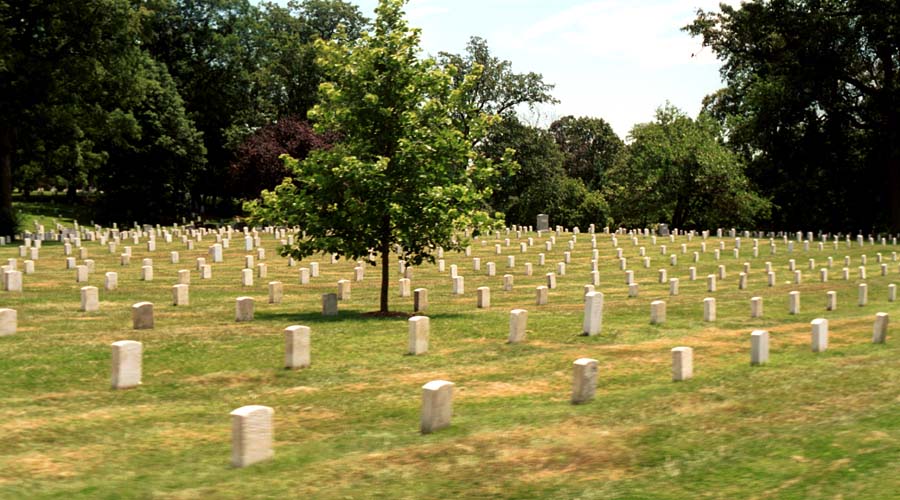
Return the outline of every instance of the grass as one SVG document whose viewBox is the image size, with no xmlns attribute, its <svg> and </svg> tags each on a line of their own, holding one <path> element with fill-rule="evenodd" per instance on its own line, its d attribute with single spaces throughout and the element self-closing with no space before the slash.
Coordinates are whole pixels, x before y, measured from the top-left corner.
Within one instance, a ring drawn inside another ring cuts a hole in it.
<svg viewBox="0 0 900 500">
<path fill-rule="evenodd" d="M 242 238 L 235 238 L 210 280 L 201 280 L 193 264 L 215 240 L 207 236 L 189 252 L 177 237 L 171 245 L 159 238 L 156 253 L 134 244 L 130 267 L 119 266 L 122 242 L 114 255 L 96 242 L 83 242 L 97 266 L 88 283 L 101 289 L 100 313 L 79 312 L 79 287 L 58 243 L 46 243 L 22 294 L 0 292 L 0 305 L 19 311 L 19 332 L 0 341 L 0 498 L 228 498 L 303 497 L 324 498 L 826 498 L 883 499 L 900 492 L 900 352 L 891 333 L 885 346 L 870 344 L 875 312 L 898 316 L 898 305 L 887 301 L 887 288 L 900 274 L 891 245 L 796 248 L 789 254 L 780 239 L 776 255 L 769 255 L 768 240 L 760 240 L 760 257 L 750 257 L 752 240 L 744 238 L 741 258 L 732 257 L 733 238 L 710 238 L 698 264 L 690 261 L 703 239 L 667 241 L 667 256 L 646 237 L 639 238 L 653 264 L 645 270 L 634 245 L 623 235 L 618 240 L 640 285 L 639 297 L 630 298 L 609 235 L 597 235 L 605 309 L 602 335 L 581 337 L 583 285 L 590 279 L 591 235 L 580 234 L 567 271 L 545 306 L 534 306 L 534 290 L 562 258 L 570 234 L 559 236 L 543 267 L 536 265 L 546 239 L 530 233 L 535 245 L 520 255 L 516 238 L 500 257 L 494 254 L 495 237 L 473 243 L 473 256 L 482 259 L 482 273 L 472 271 L 471 258 L 447 252 L 447 269 L 455 262 L 466 280 L 464 297 L 452 296 L 449 275 L 428 264 L 414 269 L 413 288 L 429 288 L 430 348 L 425 356 L 405 356 L 407 321 L 365 316 L 377 307 L 379 271 L 369 268 L 336 319 L 321 317 L 321 294 L 335 291 L 337 279 L 351 279 L 353 264 L 319 258 L 322 276 L 300 286 L 297 267 L 288 267 L 272 234 L 261 234 L 269 276 L 250 287 L 239 286 L 244 253 Z M 230 468 L 230 411 L 252 403 L 275 408 L 275 459 L 243 469 Z M 437 378 L 456 383 L 452 427 L 424 437 L 417 432 L 422 385 Z M 109 390 L 110 343 L 125 339 L 144 342 L 143 386 L 126 392 Z M 313 367 L 296 371 L 283 370 L 283 329 L 295 323 L 312 327 Z M 596 398 L 586 405 L 569 405 L 572 361 L 583 356 L 599 359 L 600 374 Z M 681 383 L 670 382 L 670 348 L 682 345 L 694 347 L 695 378 Z M 749 366 L 749 335 L 755 328 L 771 331 L 771 362 L 758 368 Z M 137 331 L 130 329 L 130 305 L 144 299 L 155 303 L 156 329 Z M 510 309 L 529 310 L 527 341 L 506 345 Z M 810 320 L 828 317 L 831 333 L 827 352 L 810 352 Z M 190 307 L 170 306 L 178 269 L 192 269 Z M 244 294 L 256 298 L 255 321 L 234 323 L 234 299 Z M 867 254 L 869 304 L 856 306 L 859 262 Z M 649 303 L 658 299 L 667 301 L 667 323 L 649 325 Z M 267 305 L 267 281 L 285 282 L 284 303 Z M 705 279 L 721 263 L 729 271 L 715 293 L 707 293 Z M 668 297 L 668 285 L 657 283 L 658 268 L 681 280 L 679 296 Z M 702 299 L 717 297 L 718 322 L 702 322 Z M 475 309 L 476 287 L 491 286 L 491 309 Z M 392 309 L 412 313 L 412 298 L 399 298 L 395 280 L 391 292 Z M 140 261 L 154 258 L 154 282 L 140 282 Z M 787 284 L 789 257 L 803 270 L 803 284 Z M 764 297 L 765 317 L 750 319 L 749 298 Z M 747 290 L 737 290 L 737 275 L 743 262 L 752 264 Z M 802 313 L 788 315 L 787 294 L 801 291 Z M 119 272 L 119 289 L 103 291 L 104 271 Z M 775 287 L 766 286 L 765 261 L 771 261 L 779 279 Z M 838 291 L 838 309 L 824 311 L 826 290 Z M 834 256 L 829 283 L 820 283 L 817 271 Z M 16 246 L 0 247 L 0 261 L 19 257 Z M 502 292 L 502 274 L 515 274 L 515 290 Z M 851 280 L 840 279 L 844 255 L 851 256 Z M 719 263 L 713 259 L 712 249 L 721 240 L 728 246 Z M 881 277 L 875 253 L 881 252 L 890 274 Z M 497 262 L 497 277 L 485 276 L 488 261 Z M 180 251 L 181 264 L 170 264 L 169 251 Z M 698 281 L 688 281 L 688 266 L 697 266 Z M 515 255 L 517 268 L 506 270 L 506 255 Z M 523 275 L 526 261 L 535 265 L 534 276 Z M 669 266 L 668 253 L 678 253 L 679 265 Z M 814 272 L 806 268 L 809 257 L 817 260 Z"/>
</svg>

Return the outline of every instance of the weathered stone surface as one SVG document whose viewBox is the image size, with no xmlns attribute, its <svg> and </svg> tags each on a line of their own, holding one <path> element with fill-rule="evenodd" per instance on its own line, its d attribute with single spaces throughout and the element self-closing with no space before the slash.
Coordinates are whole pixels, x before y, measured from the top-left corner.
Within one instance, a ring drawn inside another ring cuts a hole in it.
<svg viewBox="0 0 900 500">
<path fill-rule="evenodd" d="M 288 369 L 295 369 L 306 368 L 311 365 L 311 341 L 310 337 L 311 329 L 306 326 L 295 325 L 287 327 L 284 331 L 285 337 L 285 367 Z"/>
<path fill-rule="evenodd" d="M 430 329 L 430 321 L 428 317 L 424 316 L 413 316 L 408 321 L 408 354 L 413 355 L 418 355 L 426 353 L 428 349 Z"/>
<path fill-rule="evenodd" d="M 526 337 L 527 317 L 527 310 L 519 309 L 513 309 L 510 314 L 509 336 L 508 341 L 510 343 L 518 343 L 524 341 Z"/>
<path fill-rule="evenodd" d="M 325 316 L 336 316 L 338 313 L 338 299 L 337 294 L 334 293 L 322 294 L 322 314 Z"/>
<path fill-rule="evenodd" d="M 235 315 L 235 321 L 240 322 L 244 322 L 253 321 L 254 317 L 254 298 L 244 296 L 236 298 Z"/>
<path fill-rule="evenodd" d="M 0 308 L 0 336 L 6 336 L 15 334 L 17 329 L 17 311 L 9 308 Z"/>
<path fill-rule="evenodd" d="M 452 413 L 452 396 L 454 383 L 442 380 L 436 380 L 427 383 L 423 387 L 423 393 L 420 428 L 421 433 L 426 434 L 431 433 L 449 426 L 451 421 Z"/>
<path fill-rule="evenodd" d="M 823 318 L 818 318 L 811 322 L 812 329 L 811 334 L 811 346 L 813 352 L 823 352 L 827 349 L 828 343 L 828 337 L 829 331 L 828 324 L 828 320 Z"/>
<path fill-rule="evenodd" d="M 428 305 L 428 290 L 424 288 L 416 288 L 413 293 L 414 311 L 417 312 L 421 312 L 427 309 Z"/>
<path fill-rule="evenodd" d="M 91 286 L 81 287 L 80 293 L 81 299 L 81 311 L 86 312 L 94 312 L 99 310 L 99 295 L 97 287 Z"/>
<path fill-rule="evenodd" d="M 111 345 L 112 349 L 112 359 L 111 384 L 113 389 L 126 389 L 135 387 L 141 384 L 142 374 L 142 343 L 135 341 L 126 340 L 115 342 Z"/>
<path fill-rule="evenodd" d="M 172 287 L 173 301 L 173 306 L 189 306 L 189 284 L 177 284 Z"/>
<path fill-rule="evenodd" d="M 133 304 L 132 308 L 132 315 L 133 329 L 150 329 L 154 328 L 153 304 L 149 302 L 141 302 Z"/>
<path fill-rule="evenodd" d="M 479 287 L 477 290 L 477 308 L 489 308 L 491 302 L 490 291 L 490 287 Z"/>
<path fill-rule="evenodd" d="M 590 358 L 580 358 L 573 363 L 573 386 L 571 400 L 572 404 L 583 404 L 593 399 L 595 394 L 598 375 L 598 361 Z"/>
<path fill-rule="evenodd" d="M 683 381 L 692 378 L 693 374 L 693 349 L 689 347 L 676 347 L 671 350 L 672 356 L 672 381 Z"/>
<path fill-rule="evenodd" d="M 232 445 L 231 464 L 235 467 L 244 467 L 270 459 L 274 456 L 273 443 L 273 422 L 274 410 L 268 406 L 252 405 L 239 408 L 231 412 L 232 422 Z"/>
<path fill-rule="evenodd" d="M 769 360 L 769 331 L 758 330 L 751 333 L 751 365 L 761 365 L 767 363 Z"/>
<path fill-rule="evenodd" d="M 888 313 L 879 312 L 877 313 L 873 328 L 873 337 L 872 342 L 878 344 L 882 344 L 886 342 L 887 335 L 888 333 L 889 317 Z"/>
<path fill-rule="evenodd" d="M 583 334 L 590 336 L 596 335 L 601 332 L 602 328 L 604 297 L 603 293 L 594 291 L 586 294 L 584 302 Z"/>
</svg>

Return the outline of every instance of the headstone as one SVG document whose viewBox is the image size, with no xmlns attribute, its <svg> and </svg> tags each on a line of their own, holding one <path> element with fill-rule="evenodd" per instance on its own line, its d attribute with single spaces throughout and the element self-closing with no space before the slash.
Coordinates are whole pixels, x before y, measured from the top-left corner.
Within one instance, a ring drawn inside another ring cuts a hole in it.
<svg viewBox="0 0 900 500">
<path fill-rule="evenodd" d="M 703 303 L 703 321 L 708 322 L 712 322 L 716 321 L 716 298 L 704 298 Z"/>
<path fill-rule="evenodd" d="M 717 282 L 716 275 L 712 274 L 711 274 L 707 276 L 707 291 L 710 292 L 716 292 L 717 286 Z"/>
<path fill-rule="evenodd" d="M 650 324 L 663 324 L 666 320 L 666 302 L 658 300 L 651 302 L 650 307 Z"/>
<path fill-rule="evenodd" d="M 888 313 L 879 312 L 877 313 L 873 328 L 873 337 L 872 342 L 876 344 L 882 344 L 886 342 L 887 335 L 888 331 L 889 317 Z"/>
<path fill-rule="evenodd" d="M 837 302 L 836 303 L 837 297 L 837 291 L 826 291 L 826 310 L 831 311 L 836 310 Z"/>
<path fill-rule="evenodd" d="M 404 298 L 411 296 L 411 280 L 406 278 L 401 278 L 399 281 L 399 296 Z"/>
<path fill-rule="evenodd" d="M 287 327 L 284 331 L 285 335 L 285 369 L 293 369 L 306 368 L 310 366 L 310 327 L 295 325 Z"/>
<path fill-rule="evenodd" d="M 580 358 L 573 363 L 573 386 L 571 400 L 572 404 L 583 404 L 593 399 L 595 394 L 598 375 L 598 361 L 590 358 Z"/>
<path fill-rule="evenodd" d="M 254 320 L 254 300 L 250 297 L 243 296 L 236 299 L 235 317 L 235 321 L 240 322 L 246 322 Z"/>
<path fill-rule="evenodd" d="M 5 285 L 4 290 L 11 292 L 23 292 L 23 275 L 21 271 L 10 270 L 4 272 L 4 281 Z"/>
<path fill-rule="evenodd" d="M 510 314 L 509 334 L 508 343 L 518 343 L 524 341 L 526 336 L 527 316 L 527 310 L 519 309 L 513 309 Z"/>
<path fill-rule="evenodd" d="M 334 293 L 322 294 L 322 314 L 325 316 L 336 316 L 338 313 L 338 295 Z"/>
<path fill-rule="evenodd" d="M 206 264 L 200 267 L 200 275 L 201 279 L 211 279 L 212 277 L 212 267 L 210 264 Z"/>
<path fill-rule="evenodd" d="M 818 318 L 811 322 L 812 329 L 811 336 L 811 344 L 813 352 L 823 352 L 827 349 L 828 341 L 828 320 L 823 318 Z"/>
<path fill-rule="evenodd" d="M 231 412 L 232 420 L 232 447 L 231 462 L 232 466 L 240 468 L 270 459 L 274 456 L 273 445 L 273 420 L 274 410 L 269 407 L 257 405 L 252 405 L 239 408 Z M 249 243 L 252 245 L 252 238 Z"/>
<path fill-rule="evenodd" d="M 895 284 L 889 284 L 888 287 L 888 302 L 892 302 L 896 301 L 897 295 L 897 285 Z"/>
<path fill-rule="evenodd" d="M 97 287 L 91 286 L 81 287 L 81 311 L 86 312 L 94 312 L 99 310 L 99 295 Z"/>
<path fill-rule="evenodd" d="M 795 315 L 800 313 L 800 291 L 790 291 L 789 294 L 789 314 Z"/>
<path fill-rule="evenodd" d="M 593 336 L 599 334 L 602 328 L 604 297 L 604 293 L 593 291 L 585 294 L 584 307 L 583 330 L 584 335 Z"/>
<path fill-rule="evenodd" d="M 464 295 L 464 276 L 457 276 L 453 278 L 452 289 L 452 293 L 455 295 Z"/>
<path fill-rule="evenodd" d="M 112 388 L 117 390 L 132 388 L 141 384 L 142 372 L 142 343 L 135 341 L 126 340 L 112 343 L 112 357 L 111 382 Z"/>
<path fill-rule="evenodd" d="M 449 426 L 452 414 L 452 389 L 454 384 L 450 382 L 442 380 L 437 380 L 426 383 L 423 387 L 423 394 L 420 427 L 421 433 L 428 434 Z"/>
<path fill-rule="evenodd" d="M 117 289 L 118 281 L 118 276 L 116 272 L 106 272 L 105 275 L 105 285 L 104 287 L 106 291 L 109 291 Z"/>
<path fill-rule="evenodd" d="M 867 305 L 868 292 L 868 288 L 866 283 L 862 283 L 858 285 L 858 305 L 861 307 Z"/>
<path fill-rule="evenodd" d="M 672 381 L 683 381 L 692 378 L 693 374 L 693 349 L 689 347 L 676 347 L 671 350 L 672 356 Z"/>
<path fill-rule="evenodd" d="M 769 332 L 762 330 L 752 331 L 751 338 L 751 365 L 761 365 L 767 363 L 769 359 Z"/>
<path fill-rule="evenodd" d="M 79 283 L 88 281 L 88 267 L 85 265 L 77 265 L 76 268 L 76 282 Z"/>
<path fill-rule="evenodd" d="M 477 287 L 477 308 L 490 308 L 490 287 Z"/>
<path fill-rule="evenodd" d="M 172 287 L 173 301 L 173 306 L 189 306 L 189 284 L 177 284 Z"/>
<path fill-rule="evenodd" d="M 132 308 L 132 315 L 133 329 L 139 330 L 140 329 L 150 329 L 154 328 L 153 304 L 149 302 L 141 302 L 133 304 Z"/>
<path fill-rule="evenodd" d="M 679 279 L 677 278 L 671 278 L 669 281 L 669 295 L 672 296 L 677 296 L 679 293 Z"/>
<path fill-rule="evenodd" d="M 408 354 L 413 355 L 418 355 L 426 353 L 428 349 L 430 326 L 430 319 L 426 316 L 413 316 L 408 321 Z"/>
<path fill-rule="evenodd" d="M 514 279 L 512 274 L 505 274 L 503 277 L 503 290 L 506 291 L 512 291 L 513 289 L 514 283 Z"/>
<path fill-rule="evenodd" d="M 418 288 L 414 290 L 413 295 L 414 311 L 419 312 L 423 311 L 427 308 L 428 304 L 428 293 L 427 289 L 423 288 Z"/>
<path fill-rule="evenodd" d="M 763 315 L 763 301 L 762 297 L 751 297 L 751 318 L 761 318 Z"/>
<path fill-rule="evenodd" d="M 6 308 L 0 308 L 0 336 L 6 336 L 15 334 L 17 329 L 17 310 Z"/>
<path fill-rule="evenodd" d="M 546 305 L 548 302 L 548 287 L 544 286 L 537 286 L 536 289 L 536 305 Z"/>
<path fill-rule="evenodd" d="M 142 266 L 141 271 L 141 280 L 144 281 L 152 281 L 153 279 L 153 267 L 149 266 Z"/>
</svg>

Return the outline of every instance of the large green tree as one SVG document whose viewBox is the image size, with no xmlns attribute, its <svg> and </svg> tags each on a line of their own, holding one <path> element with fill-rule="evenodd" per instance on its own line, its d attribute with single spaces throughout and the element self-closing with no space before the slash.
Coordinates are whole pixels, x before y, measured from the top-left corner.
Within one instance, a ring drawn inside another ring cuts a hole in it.
<svg viewBox="0 0 900 500">
<path fill-rule="evenodd" d="M 474 118 L 483 113 L 499 115 L 505 117 L 514 116 L 519 105 L 532 106 L 545 103 L 551 104 L 558 102 L 551 94 L 554 85 L 545 83 L 541 74 L 532 72 L 524 73 L 513 73 L 511 62 L 497 58 L 491 54 L 485 39 L 473 36 L 468 43 L 464 54 L 441 52 L 438 61 L 444 67 L 453 67 L 453 82 L 456 87 L 462 87 L 473 72 L 477 77 L 477 85 L 467 87 L 463 106 L 454 113 L 454 118 L 458 126 L 464 133 L 468 133 L 468 125 Z"/>
<path fill-rule="evenodd" d="M 695 120 L 668 104 L 658 110 L 654 122 L 636 125 L 629 134 L 631 141 L 624 154 L 609 173 L 606 194 L 609 199 L 616 224 L 631 226 L 642 226 L 662 222 L 670 223 L 673 227 L 701 229 L 728 226 L 748 227 L 767 213 L 770 203 L 755 193 L 744 172 L 745 165 L 741 158 L 724 144 L 722 127 L 712 117 L 702 114 Z"/>
<path fill-rule="evenodd" d="M 444 71 L 431 59 L 420 57 L 419 30 L 410 29 L 403 17 L 404 0 L 380 0 L 372 32 L 352 42 L 341 36 L 331 42 L 319 41 L 320 62 L 328 83 L 320 85 L 320 103 L 309 113 L 319 130 L 338 133 L 341 138 L 331 149 L 314 151 L 304 162 L 290 161 L 294 174 L 272 192 L 264 192 L 261 202 L 248 204 L 256 221 L 301 226 L 307 235 L 282 251 L 301 259 L 318 252 L 333 252 L 352 259 L 367 259 L 371 252 L 381 264 L 380 313 L 389 312 L 390 260 L 392 247 L 399 246 L 399 257 L 413 264 L 432 259 L 435 246 L 459 250 L 465 241 L 456 237 L 464 228 L 490 223 L 485 201 L 490 194 L 487 181 L 497 170 L 514 167 L 506 159 L 496 164 L 473 149 L 473 141 L 483 137 L 492 119 L 484 113 L 468 118 L 468 137 L 453 125 L 453 114 L 463 106 L 466 93 L 477 80 L 478 69 L 458 88 L 453 86 L 453 66 Z"/>
<path fill-rule="evenodd" d="M 552 133 L 523 123 L 514 117 L 508 117 L 490 131 L 489 137 L 479 147 L 490 157 L 500 158 L 510 150 L 515 151 L 515 159 L 520 166 L 517 171 L 503 174 L 496 181 L 491 198 L 492 206 L 505 214 L 507 223 L 527 225 L 533 225 L 538 214 L 548 214 L 554 224 L 585 227 L 593 222 L 602 225 L 607 222 L 609 210 L 607 203 L 600 192 L 589 190 L 581 179 L 569 177 L 565 169 L 566 156 L 555 141 Z"/>
<path fill-rule="evenodd" d="M 46 168 L 49 175 L 58 175 L 68 182 L 72 193 L 105 160 L 105 152 L 97 148 L 98 137 L 109 131 L 122 113 L 121 105 L 135 81 L 129 64 L 141 57 L 133 9 L 127 0 L 87 0 L 75 2 L 49 2 L 37 0 L 17 0 L 12 2 L 0 1 L 0 235 L 12 229 L 12 189 L 14 179 L 27 179 L 16 165 L 30 165 L 32 174 L 36 168 Z"/>
<path fill-rule="evenodd" d="M 601 189 L 606 172 L 616 161 L 623 148 L 624 144 L 606 121 L 600 118 L 566 116 L 555 121 L 550 125 L 549 129 L 561 151 L 565 155 L 564 166 L 567 173 L 570 177 L 579 178 L 591 189 Z"/>
<path fill-rule="evenodd" d="M 724 63 L 721 72 L 728 87 L 707 98 L 707 109 L 726 124 L 731 145 L 750 161 L 749 175 L 775 203 L 773 223 L 778 226 L 813 226 L 828 230 L 853 230 L 883 227 L 900 230 L 900 42 L 900 3 L 890 0 L 752 0 L 736 8 L 724 4 L 716 11 L 700 11 L 695 21 L 685 28 L 711 48 Z"/>
</svg>

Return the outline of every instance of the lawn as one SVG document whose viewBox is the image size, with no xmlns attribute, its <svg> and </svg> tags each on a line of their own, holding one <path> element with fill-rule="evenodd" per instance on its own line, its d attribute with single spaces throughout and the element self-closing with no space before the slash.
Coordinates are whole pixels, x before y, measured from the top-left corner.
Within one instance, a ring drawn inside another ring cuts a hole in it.
<svg viewBox="0 0 900 500">
<path fill-rule="evenodd" d="M 579 233 L 567 270 L 543 307 L 535 305 L 535 290 L 562 259 L 573 233 L 561 232 L 549 253 L 543 248 L 552 233 L 491 236 L 470 243 L 483 269 L 473 272 L 471 257 L 447 251 L 445 273 L 431 263 L 413 269 L 412 287 L 429 289 L 430 345 L 427 355 L 407 356 L 407 320 L 365 315 L 377 309 L 380 269 L 369 267 L 336 318 L 321 316 L 321 294 L 335 292 L 338 279 L 352 279 L 355 263 L 318 256 L 322 276 L 300 286 L 298 270 L 277 254 L 279 243 L 272 234 L 260 232 L 269 275 L 244 288 L 240 280 L 245 254 L 242 234 L 236 234 L 210 279 L 202 281 L 194 263 L 216 240 L 209 233 L 189 251 L 177 235 L 170 245 L 158 236 L 156 252 L 125 239 L 112 254 L 96 241 L 82 241 L 96 267 L 87 283 L 76 283 L 60 242 L 45 242 L 22 293 L 0 292 L 0 306 L 18 310 L 18 333 L 0 339 L 0 498 L 638 498 L 808 498 L 885 499 L 900 492 L 900 351 L 892 330 L 886 344 L 871 344 L 873 322 L 878 311 L 900 319 L 898 303 L 888 301 L 888 285 L 900 281 L 894 245 L 845 243 L 789 247 L 780 237 L 772 256 L 768 239 L 759 239 L 759 257 L 752 257 L 753 238 L 742 238 L 739 258 L 733 257 L 734 237 L 659 238 L 618 236 L 618 243 L 641 290 L 630 298 L 610 234 L 596 234 L 604 312 L 602 333 L 582 337 L 583 286 L 590 281 L 591 234 Z M 274 407 L 275 459 L 238 470 L 230 466 L 231 410 L 253 404 Z M 418 433 L 422 385 L 438 378 L 455 382 L 452 426 L 427 436 Z M 119 391 L 110 390 L 110 343 L 131 339 L 144 343 L 142 387 Z M 300 324 L 312 329 L 312 367 L 294 371 L 284 369 L 284 327 Z M 583 356 L 599 360 L 600 372 L 595 400 L 583 405 L 570 405 L 572 363 Z M 694 348 L 694 378 L 672 383 L 670 350 L 678 345 Z M 760 329 L 771 332 L 770 363 L 750 366 L 750 333 Z M 131 305 L 142 300 L 155 303 L 155 329 L 131 330 Z M 506 344 L 511 309 L 528 309 L 527 339 L 521 344 Z M 810 321 L 822 317 L 831 322 L 828 351 L 810 352 Z M 190 306 L 170 304 L 178 269 L 191 269 Z M 80 312 L 79 289 L 86 284 L 100 288 L 100 312 Z M 235 323 L 235 298 L 246 295 L 256 298 L 255 320 Z M 399 298 L 397 265 L 391 269 L 391 310 L 412 313 L 412 298 Z M 867 255 L 868 305 L 856 304 L 862 255 Z M 650 325 L 650 302 L 667 301 L 667 322 Z M 706 279 L 722 263 L 728 273 L 714 294 L 706 291 Z M 465 277 L 465 295 L 451 295 L 450 263 Z M 267 304 L 267 282 L 284 282 L 284 302 Z M 669 284 L 659 284 L 658 268 L 681 280 L 679 296 L 669 296 Z M 717 298 L 717 322 L 702 322 L 704 297 Z M 491 286 L 491 308 L 476 309 L 476 287 Z M 154 281 L 140 281 L 142 258 L 153 258 Z M 788 314 L 788 292 L 801 291 L 801 313 Z M 764 317 L 750 318 L 750 297 L 764 299 Z M 119 288 L 104 291 L 104 272 L 118 271 Z M 0 247 L 0 262 L 19 257 L 17 244 Z M 750 263 L 747 289 L 737 289 L 742 263 Z M 119 255 L 125 245 L 133 247 L 130 265 L 121 267 Z M 828 290 L 837 291 L 837 310 L 824 310 Z M 818 278 L 830 255 L 834 262 L 826 284 Z M 501 290 L 505 273 L 514 274 L 514 291 Z M 794 284 L 789 259 L 802 271 L 802 283 Z M 766 261 L 776 273 L 776 286 L 767 286 Z M 851 260 L 849 280 L 841 278 L 845 255 Z M 646 269 L 637 252 L 644 246 L 652 264 Z M 496 262 L 497 276 L 486 276 L 486 262 Z M 170 264 L 170 251 L 179 251 L 180 264 Z M 688 280 L 688 267 L 697 267 L 697 281 Z M 718 262 L 712 252 L 722 242 L 725 247 Z M 523 264 L 532 262 L 535 274 L 526 277 Z M 507 255 L 516 255 L 515 268 L 507 269 Z M 878 253 L 887 265 L 887 276 L 881 275 Z M 519 241 L 535 243 L 520 254 Z M 538 253 L 546 253 L 546 265 L 538 266 Z M 696 265 L 691 256 L 707 245 Z"/>
</svg>

